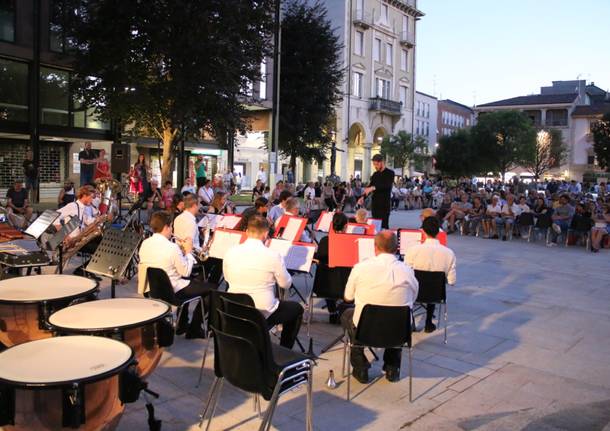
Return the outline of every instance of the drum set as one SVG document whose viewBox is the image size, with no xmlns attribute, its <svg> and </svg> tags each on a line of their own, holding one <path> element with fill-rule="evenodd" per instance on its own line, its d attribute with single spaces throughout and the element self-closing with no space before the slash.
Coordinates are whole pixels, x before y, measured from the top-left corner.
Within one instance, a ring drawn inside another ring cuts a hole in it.
<svg viewBox="0 0 610 431">
<path fill-rule="evenodd" d="M 142 390 L 154 395 L 143 380 L 153 372 L 159 363 L 164 348 L 173 344 L 173 316 L 170 306 L 162 301 L 141 298 L 124 298 L 97 300 L 98 284 L 92 280 L 84 277 L 52 274 L 16 278 L 0 281 L 0 341 L 8 348 L 0 353 L 0 430 L 56 430 L 66 428 L 82 430 L 112 430 L 118 425 L 125 403 L 137 401 Z M 160 429 L 160 423 L 152 417 L 151 429 Z"/>
</svg>

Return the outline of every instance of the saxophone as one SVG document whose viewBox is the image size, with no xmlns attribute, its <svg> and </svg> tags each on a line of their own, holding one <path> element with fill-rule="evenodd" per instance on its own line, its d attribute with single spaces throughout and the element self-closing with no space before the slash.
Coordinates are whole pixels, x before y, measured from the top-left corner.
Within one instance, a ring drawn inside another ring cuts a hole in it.
<svg viewBox="0 0 610 431">
<path fill-rule="evenodd" d="M 104 214 L 95 218 L 93 222 L 82 229 L 78 235 L 72 238 L 68 237 L 64 242 L 63 259 L 63 266 L 62 271 L 66 266 L 70 259 L 82 248 L 91 241 L 103 235 L 103 225 L 109 218 L 109 214 Z"/>
</svg>

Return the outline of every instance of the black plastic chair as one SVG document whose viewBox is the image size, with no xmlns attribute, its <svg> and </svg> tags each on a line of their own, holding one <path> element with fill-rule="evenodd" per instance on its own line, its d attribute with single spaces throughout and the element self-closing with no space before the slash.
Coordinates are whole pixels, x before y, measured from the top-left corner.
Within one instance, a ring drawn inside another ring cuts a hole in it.
<svg viewBox="0 0 610 431">
<path fill-rule="evenodd" d="M 313 317 L 314 303 L 314 299 L 320 299 L 343 300 L 346 285 L 352 268 L 340 267 L 331 268 L 325 264 L 321 263 L 317 265 L 313 286 L 308 299 L 308 305 L 307 334 L 310 335 L 310 328 Z"/>
<path fill-rule="evenodd" d="M 409 400 L 412 401 L 412 356 L 411 352 L 412 344 L 411 310 L 409 306 L 387 306 L 367 304 L 362 310 L 356 330 L 355 339 L 351 340 L 346 330 L 344 346 L 343 371 L 345 376 L 345 367 L 347 363 L 347 400 L 350 401 L 351 381 L 351 363 L 350 356 L 352 347 L 371 348 L 388 348 L 403 349 L 408 348 L 409 362 Z"/>
<path fill-rule="evenodd" d="M 208 328 L 212 326 L 219 328 L 219 324 L 218 310 L 222 310 L 223 305 L 220 298 L 224 297 L 232 299 L 233 301 L 247 305 L 254 306 L 254 302 L 250 296 L 246 294 L 232 293 L 215 290 L 210 290 L 210 309 L 208 313 Z M 213 331 L 207 330 L 207 337 L 198 380 L 196 387 L 198 387 L 201 383 L 202 378 L 210 342 L 210 339 L 213 335 Z"/>
<path fill-rule="evenodd" d="M 533 229 L 535 225 L 534 215 L 531 213 L 523 213 L 518 216 L 517 225 L 519 229 L 519 235 L 522 228 L 528 228 L 527 240 L 530 242 Z M 512 240 L 512 234 L 511 237 Z"/>
<path fill-rule="evenodd" d="M 306 430 L 313 431 L 312 419 L 313 407 L 312 403 L 313 361 L 304 355 L 271 343 L 264 316 L 257 309 L 222 299 L 223 304 L 254 317 L 255 321 L 218 310 L 220 328 L 212 325 L 216 353 L 214 362 L 216 379 L 213 384 L 201 418 L 200 427 L 211 410 L 206 430 L 210 428 L 224 379 L 228 380 L 234 386 L 250 393 L 261 395 L 269 404 L 259 429 L 266 430 L 270 428 L 272 419 L 279 397 L 283 394 L 307 383 Z"/>
<path fill-rule="evenodd" d="M 446 297 L 446 274 L 441 271 L 428 271 L 414 270 L 415 276 L 418 281 L 419 285 L 418 295 L 415 301 L 419 308 L 423 308 L 423 304 L 435 304 L 439 305 L 439 309 L 438 326 L 440 327 L 441 318 L 440 317 L 442 311 L 444 323 L 444 343 L 447 344 L 447 319 L 448 315 Z"/>
</svg>

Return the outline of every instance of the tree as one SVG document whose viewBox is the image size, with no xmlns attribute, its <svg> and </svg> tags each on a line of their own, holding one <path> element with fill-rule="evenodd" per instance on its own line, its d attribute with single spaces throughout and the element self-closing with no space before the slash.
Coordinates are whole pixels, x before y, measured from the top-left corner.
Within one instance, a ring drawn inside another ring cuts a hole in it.
<svg viewBox="0 0 610 431">
<path fill-rule="evenodd" d="M 593 147 L 596 157 L 598 163 L 601 168 L 605 168 L 610 173 L 610 113 L 606 113 L 602 118 L 591 125 L 591 132 L 593 135 L 594 142 Z"/>
<path fill-rule="evenodd" d="M 221 1 L 159 0 L 137 1 L 107 0 L 64 0 L 63 4 L 70 13 L 63 13 L 66 19 L 64 28 L 72 49 L 75 76 L 71 85 L 80 103 L 94 107 L 103 118 L 121 121 L 132 135 L 156 136 L 163 143 L 162 181 L 170 179 L 173 159 L 180 141 L 187 139 L 200 139 L 204 133 L 220 136 L 236 129 L 245 130 L 243 96 L 250 83 L 260 79 L 260 65 L 268 51 L 273 21 L 273 0 L 225 0 Z"/>
<path fill-rule="evenodd" d="M 541 130 L 537 133 L 533 158 L 525 162 L 524 167 L 533 175 L 536 182 L 546 173 L 551 169 L 561 166 L 565 161 L 569 151 L 563 140 L 562 131 L 555 129 Z"/>
<path fill-rule="evenodd" d="M 522 112 L 512 110 L 486 113 L 479 115 L 478 122 L 471 130 L 471 136 L 475 151 L 481 155 L 484 167 L 501 175 L 503 180 L 508 171 L 518 166 L 528 164 L 534 157 L 536 142 L 536 131 L 529 118 Z"/>
<path fill-rule="evenodd" d="M 278 142 L 280 152 L 290 159 L 290 165 L 294 172 L 297 157 L 309 162 L 314 160 L 322 161 L 331 147 L 334 131 L 334 108 L 341 99 L 341 85 L 344 73 L 342 69 L 340 55 L 342 48 L 338 37 L 333 30 L 325 8 L 321 3 L 317 2 L 312 5 L 303 0 L 292 0 L 286 5 L 282 23 L 280 95 L 279 108 L 279 133 Z M 334 165 L 330 172 L 334 175 Z"/>
<path fill-rule="evenodd" d="M 444 175 L 456 178 L 477 174 L 483 171 L 483 162 L 479 153 L 473 144 L 469 131 L 465 129 L 460 129 L 451 135 L 443 136 L 439 139 L 439 144 L 434 157 L 436 161 L 435 168 Z"/>
<path fill-rule="evenodd" d="M 392 157 L 394 167 L 401 168 L 405 168 L 405 166 L 413 164 L 418 168 L 430 157 L 427 154 L 428 145 L 426 140 L 421 136 L 417 136 L 414 140 L 412 135 L 405 131 L 400 131 L 395 135 L 391 135 L 385 136 L 380 145 L 381 149 L 381 154 L 385 157 Z"/>
</svg>

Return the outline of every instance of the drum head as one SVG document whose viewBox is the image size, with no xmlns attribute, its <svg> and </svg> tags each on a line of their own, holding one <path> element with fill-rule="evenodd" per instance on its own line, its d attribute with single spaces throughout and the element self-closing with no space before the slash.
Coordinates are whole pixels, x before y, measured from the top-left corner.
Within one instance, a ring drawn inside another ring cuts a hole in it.
<svg viewBox="0 0 610 431">
<path fill-rule="evenodd" d="M 144 325 L 160 319 L 170 311 L 170 306 L 162 301 L 139 298 L 115 298 L 82 303 L 67 307 L 52 314 L 49 318 L 49 322 L 55 330 L 65 330 L 69 332 L 96 332 L 125 329 Z"/>
<path fill-rule="evenodd" d="M 73 275 L 49 274 L 14 278 L 0 281 L 0 303 L 32 303 L 79 297 L 94 292 L 98 287 L 97 282 L 88 278 Z"/>
<path fill-rule="evenodd" d="M 21 344 L 10 348 L 0 354 L 0 382 L 19 387 L 26 387 L 39 386 L 48 387 L 68 385 L 75 383 L 86 383 L 103 379 L 115 374 L 129 365 L 133 357 L 132 349 L 127 345 L 119 341 L 108 338 L 89 336 L 66 336 L 33 341 Z"/>
</svg>

